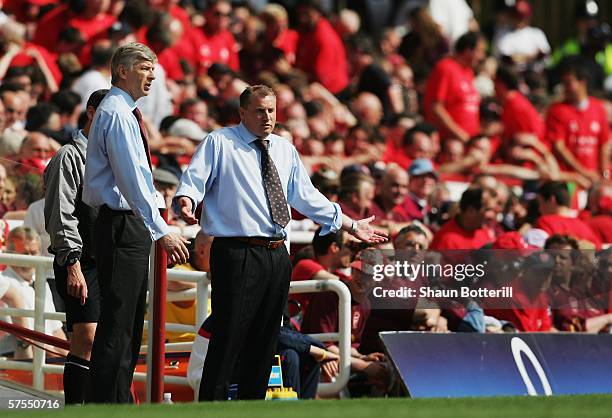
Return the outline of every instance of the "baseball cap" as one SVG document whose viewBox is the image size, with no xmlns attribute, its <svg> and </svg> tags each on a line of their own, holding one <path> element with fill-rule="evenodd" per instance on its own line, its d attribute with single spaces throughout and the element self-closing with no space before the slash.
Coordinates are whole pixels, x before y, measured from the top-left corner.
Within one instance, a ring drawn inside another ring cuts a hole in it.
<svg viewBox="0 0 612 418">
<path fill-rule="evenodd" d="M 207 134 L 204 130 L 202 130 L 198 124 L 191 120 L 182 118 L 174 122 L 170 127 L 168 131 L 169 135 L 184 137 L 194 141 L 202 141 Z"/>
<path fill-rule="evenodd" d="M 543 248 L 547 239 L 548 239 L 549 235 L 546 231 L 538 228 L 532 228 L 527 231 L 523 236 L 524 241 L 532 248 Z"/>
<path fill-rule="evenodd" d="M 432 161 L 428 159 L 414 159 L 408 169 L 408 174 L 411 176 L 420 176 L 424 175 L 429 174 L 433 175 L 437 180 L 439 175 L 435 172 Z"/>
<path fill-rule="evenodd" d="M 153 178 L 155 182 L 167 184 L 175 186 L 178 186 L 179 180 L 176 175 L 169 171 L 164 169 L 155 169 L 153 173 Z"/>
</svg>

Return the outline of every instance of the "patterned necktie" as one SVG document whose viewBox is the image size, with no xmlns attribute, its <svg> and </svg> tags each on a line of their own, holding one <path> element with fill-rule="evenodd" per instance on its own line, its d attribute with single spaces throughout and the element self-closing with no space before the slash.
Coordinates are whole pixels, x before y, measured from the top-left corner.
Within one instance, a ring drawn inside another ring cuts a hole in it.
<svg viewBox="0 0 612 418">
<path fill-rule="evenodd" d="M 137 107 L 132 111 L 138 122 L 140 130 L 141 136 L 142 141 L 146 152 L 148 163 L 151 170 L 152 170 L 151 156 L 147 131 L 142 115 L 139 109 Z"/>
<path fill-rule="evenodd" d="M 262 172 L 264 184 L 273 222 L 284 228 L 289 223 L 290 217 L 285 196 L 281 184 L 279 175 L 276 167 L 271 157 L 268 149 L 269 145 L 269 140 L 255 140 L 262 153 Z"/>
</svg>

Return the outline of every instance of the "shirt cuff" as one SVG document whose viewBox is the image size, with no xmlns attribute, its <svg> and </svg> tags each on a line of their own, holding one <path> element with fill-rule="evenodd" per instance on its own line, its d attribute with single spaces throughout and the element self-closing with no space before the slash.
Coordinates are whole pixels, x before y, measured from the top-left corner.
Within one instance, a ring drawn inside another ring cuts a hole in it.
<svg viewBox="0 0 612 418">
<path fill-rule="evenodd" d="M 170 231 L 168 226 L 164 220 L 161 216 L 155 217 L 153 224 L 148 227 L 149 231 L 153 240 L 156 241 L 169 233 Z"/>
<path fill-rule="evenodd" d="M 339 204 L 332 202 L 335 212 L 334 216 L 331 223 L 327 224 L 321 225 L 321 230 L 319 234 L 321 237 L 330 233 L 334 233 L 340 230 L 342 226 L 342 218 L 343 218 L 341 209 Z"/>
</svg>

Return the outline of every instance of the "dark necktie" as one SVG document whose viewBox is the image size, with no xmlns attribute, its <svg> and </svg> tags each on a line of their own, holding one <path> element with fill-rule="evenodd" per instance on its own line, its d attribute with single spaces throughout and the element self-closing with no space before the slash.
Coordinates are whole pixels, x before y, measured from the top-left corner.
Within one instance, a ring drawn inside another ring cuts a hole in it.
<svg viewBox="0 0 612 418">
<path fill-rule="evenodd" d="M 255 140 L 262 153 L 262 173 L 264 184 L 273 222 L 284 228 L 289 223 L 290 217 L 285 196 L 281 184 L 279 175 L 276 167 L 271 157 L 268 149 L 269 145 L 269 140 Z"/>
<path fill-rule="evenodd" d="M 139 109 L 136 107 L 133 112 L 138 122 L 140 130 L 142 142 L 146 153 L 149 166 L 152 171 L 151 156 L 147 131 L 142 115 Z"/>
</svg>

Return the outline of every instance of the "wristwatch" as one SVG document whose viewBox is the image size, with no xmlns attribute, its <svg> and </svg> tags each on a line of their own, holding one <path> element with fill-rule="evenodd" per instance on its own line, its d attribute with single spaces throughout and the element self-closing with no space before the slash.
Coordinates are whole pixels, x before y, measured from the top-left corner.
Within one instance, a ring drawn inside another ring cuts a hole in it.
<svg viewBox="0 0 612 418">
<path fill-rule="evenodd" d="M 354 234 L 355 233 L 358 231 L 358 224 L 357 222 L 353 220 L 351 225 L 350 232 Z"/>
<path fill-rule="evenodd" d="M 79 259 L 78 255 L 74 254 L 72 254 L 68 256 L 68 257 L 65 264 L 66 267 L 74 265 Z"/>
</svg>

